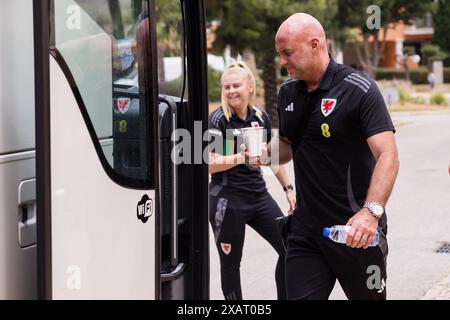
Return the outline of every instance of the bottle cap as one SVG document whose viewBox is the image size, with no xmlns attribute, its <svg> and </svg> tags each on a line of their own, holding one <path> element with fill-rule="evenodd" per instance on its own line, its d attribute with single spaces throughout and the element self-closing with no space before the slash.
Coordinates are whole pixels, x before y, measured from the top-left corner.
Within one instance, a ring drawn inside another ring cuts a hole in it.
<svg viewBox="0 0 450 320">
<path fill-rule="evenodd" d="M 328 237 L 330 233 L 330 228 L 325 227 L 324 229 L 323 227 L 323 235 L 324 237 Z"/>
</svg>

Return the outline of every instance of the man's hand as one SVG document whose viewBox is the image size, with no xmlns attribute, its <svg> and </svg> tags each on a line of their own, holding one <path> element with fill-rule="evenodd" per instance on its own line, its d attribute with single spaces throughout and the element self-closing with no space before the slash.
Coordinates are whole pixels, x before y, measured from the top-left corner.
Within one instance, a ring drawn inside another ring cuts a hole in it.
<svg viewBox="0 0 450 320">
<path fill-rule="evenodd" d="M 248 152 L 245 144 L 241 144 L 240 146 L 241 154 L 243 154 L 245 157 L 245 163 L 249 166 L 254 168 L 258 168 L 262 165 L 261 160 L 259 156 L 257 157 L 250 156 L 249 152 Z"/>
<path fill-rule="evenodd" d="M 346 244 L 353 248 L 362 248 L 367 249 L 373 241 L 378 225 L 378 220 L 372 216 L 367 208 L 364 208 L 357 212 L 354 216 L 348 220 L 347 224 L 352 226 L 350 230 L 347 235 Z"/>
<path fill-rule="evenodd" d="M 290 207 L 288 211 L 288 215 L 292 215 L 294 210 L 296 207 L 296 196 L 294 191 L 290 189 L 289 188 L 286 192 L 286 196 Z"/>
<path fill-rule="evenodd" d="M 271 165 L 271 160 L 269 147 L 267 143 L 263 143 L 261 150 L 262 153 L 260 157 L 259 156 L 261 165 Z"/>
</svg>

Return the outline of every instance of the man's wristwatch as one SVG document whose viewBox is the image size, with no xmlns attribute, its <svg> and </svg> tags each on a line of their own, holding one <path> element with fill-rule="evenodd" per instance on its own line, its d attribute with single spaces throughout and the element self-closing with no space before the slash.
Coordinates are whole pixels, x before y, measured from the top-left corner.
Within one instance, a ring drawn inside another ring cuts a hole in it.
<svg viewBox="0 0 450 320">
<path fill-rule="evenodd" d="M 283 189 L 286 193 L 290 188 L 290 190 L 294 190 L 293 186 L 290 184 L 288 185 L 283 187 Z"/>
<path fill-rule="evenodd" d="M 371 215 L 377 219 L 381 218 L 385 211 L 383 206 L 381 204 L 374 202 L 365 202 L 363 208 L 367 208 L 371 214 Z"/>
</svg>

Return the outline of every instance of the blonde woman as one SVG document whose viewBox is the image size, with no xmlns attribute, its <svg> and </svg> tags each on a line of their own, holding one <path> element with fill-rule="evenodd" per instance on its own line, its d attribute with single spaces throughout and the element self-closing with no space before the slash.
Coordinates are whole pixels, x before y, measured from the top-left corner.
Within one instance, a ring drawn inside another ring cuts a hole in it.
<svg viewBox="0 0 450 320">
<path fill-rule="evenodd" d="M 251 104 L 255 91 L 255 80 L 253 74 L 244 62 L 236 62 L 227 66 L 221 77 L 222 93 L 222 105 L 209 116 L 209 131 L 220 139 L 230 138 L 223 143 L 223 150 L 211 150 L 210 156 L 209 171 L 212 175 L 210 186 L 210 197 L 209 202 L 210 220 L 220 258 L 222 291 L 226 300 L 242 300 L 240 277 L 240 266 L 246 223 L 268 241 L 277 252 L 279 256 L 275 272 L 278 299 L 286 299 L 284 272 L 284 260 L 285 252 L 275 218 L 284 216 L 282 211 L 268 192 L 260 169 L 245 164 L 245 157 L 240 150 L 239 145 L 242 138 L 240 129 L 246 127 L 263 127 L 267 135 L 267 143 L 271 137 L 271 124 L 268 115 L 263 111 Z M 288 180 L 284 167 L 280 166 L 276 175 L 286 194 L 291 213 L 296 205 L 296 201 L 292 186 Z"/>
</svg>

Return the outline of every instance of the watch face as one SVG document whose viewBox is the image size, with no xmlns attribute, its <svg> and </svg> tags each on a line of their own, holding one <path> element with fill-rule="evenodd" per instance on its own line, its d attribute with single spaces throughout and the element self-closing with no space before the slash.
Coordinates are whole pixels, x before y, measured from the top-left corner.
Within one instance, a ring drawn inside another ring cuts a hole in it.
<svg viewBox="0 0 450 320">
<path fill-rule="evenodd" d="M 377 216 L 381 216 L 384 212 L 384 210 L 382 206 L 378 205 L 374 205 L 372 209 L 372 212 Z"/>
</svg>

